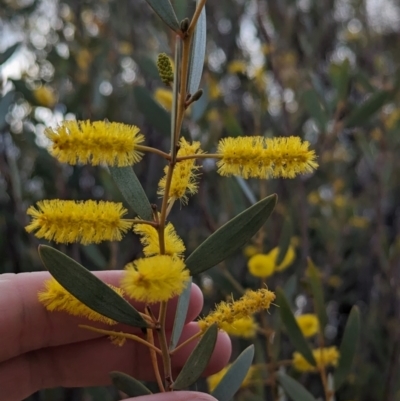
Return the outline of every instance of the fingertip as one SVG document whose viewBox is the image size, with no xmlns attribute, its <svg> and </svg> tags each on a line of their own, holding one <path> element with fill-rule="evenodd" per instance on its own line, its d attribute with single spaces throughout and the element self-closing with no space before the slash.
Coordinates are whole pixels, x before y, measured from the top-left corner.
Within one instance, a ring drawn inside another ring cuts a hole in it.
<svg viewBox="0 0 400 401">
<path fill-rule="evenodd" d="M 191 295 L 188 312 L 186 318 L 186 323 L 188 323 L 192 321 L 199 315 L 202 310 L 203 306 L 203 294 L 199 287 L 194 283 L 192 283 L 191 294 Z"/>
<path fill-rule="evenodd" d="M 180 392 L 175 392 L 161 393 L 144 396 L 141 396 L 133 398 L 129 398 L 124 401 L 189 401 L 187 400 L 196 401 L 216 401 L 216 399 L 210 395 L 205 393 L 184 391 L 178 391 Z"/>
</svg>

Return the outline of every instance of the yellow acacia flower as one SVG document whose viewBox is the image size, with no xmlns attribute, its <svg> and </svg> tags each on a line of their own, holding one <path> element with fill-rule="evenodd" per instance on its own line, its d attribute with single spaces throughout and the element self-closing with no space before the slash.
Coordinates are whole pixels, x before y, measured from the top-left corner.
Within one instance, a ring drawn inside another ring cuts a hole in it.
<svg viewBox="0 0 400 401">
<path fill-rule="evenodd" d="M 185 267 L 184 263 L 180 258 L 172 257 L 168 255 L 158 255 L 152 257 L 139 259 L 129 264 L 125 267 L 126 271 L 121 282 L 121 286 L 128 296 L 137 300 L 148 303 L 152 303 L 166 301 L 171 298 L 182 293 L 190 277 L 189 272 Z"/>
<path fill-rule="evenodd" d="M 258 249 L 259 248 L 253 245 L 247 245 L 243 250 L 243 254 L 247 257 L 249 258 L 259 253 Z"/>
<path fill-rule="evenodd" d="M 164 107 L 167 111 L 171 111 L 172 109 L 173 98 L 173 94 L 172 90 L 162 88 L 158 88 L 154 93 L 154 97 L 156 101 Z"/>
<path fill-rule="evenodd" d="M 36 209 L 33 205 L 27 210 L 27 214 L 32 216 L 32 222 L 25 228 L 29 232 L 35 232 L 35 236 L 59 243 L 63 243 L 80 242 L 85 245 L 92 243 L 99 243 L 106 240 L 111 241 L 118 241 L 122 239 L 122 234 L 129 230 L 132 225 L 131 223 L 122 219 L 127 211 L 121 203 L 108 202 L 102 201 L 99 202 L 91 200 L 81 202 L 55 199 L 57 200 L 45 200 L 37 202 Z"/>
<path fill-rule="evenodd" d="M 295 259 L 296 255 L 294 246 L 290 245 L 288 248 L 286 253 L 282 261 L 279 265 L 275 265 L 275 271 L 279 271 L 279 272 L 284 270 L 291 265 L 292 265 Z M 269 257 L 275 262 L 278 256 L 279 252 L 279 248 L 275 246 L 268 254 Z"/>
<path fill-rule="evenodd" d="M 218 147 L 218 152 L 222 158 L 217 163 L 218 169 L 218 173 L 224 176 L 239 175 L 245 178 L 255 177 L 256 178 L 267 178 L 272 177 L 293 178 L 299 174 L 311 172 L 318 167 L 314 150 L 309 150 L 309 142 L 303 141 L 298 137 L 290 136 L 292 137 L 266 138 L 258 136 L 251 137 L 240 137 L 234 138 L 230 137 L 220 140 Z"/>
<path fill-rule="evenodd" d="M 222 302 L 217 305 L 216 309 L 207 316 L 199 320 L 198 323 L 201 330 L 204 331 L 215 322 L 221 329 L 223 324 L 231 324 L 240 319 L 247 318 L 257 312 L 268 309 L 270 305 L 275 299 L 275 294 L 269 290 L 263 289 L 256 290 L 258 291 L 248 290 L 238 301 Z"/>
<path fill-rule="evenodd" d="M 318 368 L 331 366 L 336 367 L 340 356 L 339 352 L 335 346 L 330 347 L 320 348 L 313 350 L 313 355 L 315 359 L 317 364 L 317 368 L 311 365 L 307 361 L 300 353 L 296 352 L 293 353 L 293 365 L 296 370 L 303 372 L 315 372 Z"/>
<path fill-rule="evenodd" d="M 319 330 L 319 322 L 317 316 L 314 314 L 304 314 L 299 316 L 298 317 L 297 315 L 296 320 L 301 330 L 301 331 L 305 337 L 310 337 L 315 335 Z"/>
<path fill-rule="evenodd" d="M 224 368 L 220 371 L 215 374 L 208 377 L 207 382 L 210 394 L 212 393 L 217 386 L 230 368 L 231 363 Z M 249 370 L 244 379 L 240 387 L 241 388 L 245 388 L 257 382 L 257 377 L 258 369 L 255 365 L 251 365 Z"/>
<path fill-rule="evenodd" d="M 275 267 L 275 259 L 271 258 L 268 254 L 262 254 L 258 253 L 251 257 L 248 262 L 248 267 L 249 271 L 253 276 L 257 277 L 261 277 L 263 278 L 268 277 L 273 274 Z"/>
<path fill-rule="evenodd" d="M 46 107 L 51 108 L 56 104 L 57 100 L 53 90 L 50 87 L 46 86 L 41 86 L 39 87 L 33 91 L 33 95 L 39 104 Z"/>
<path fill-rule="evenodd" d="M 144 138 L 139 132 L 139 128 L 135 126 L 131 126 L 120 123 L 113 123 L 102 121 L 90 122 L 92 121 L 64 121 L 60 126 L 55 129 L 46 127 L 45 134 L 52 142 L 49 152 L 61 162 L 73 165 L 80 163 L 96 165 L 103 163 L 108 165 L 121 167 L 131 165 L 140 161 L 143 154 L 136 149 L 137 145 L 143 142 Z"/>
<path fill-rule="evenodd" d="M 241 60 L 232 60 L 228 65 L 227 69 L 230 74 L 235 74 L 239 73 L 244 74 L 246 73 L 247 66 L 245 62 Z"/>
<path fill-rule="evenodd" d="M 231 323 L 223 322 L 220 327 L 223 330 L 229 334 L 234 336 L 246 338 L 253 338 L 256 334 L 258 326 L 253 317 L 249 316 L 238 319 Z"/>
<path fill-rule="evenodd" d="M 188 199 L 188 195 L 192 195 L 196 193 L 198 189 L 198 182 L 197 182 L 199 166 L 195 164 L 197 160 L 193 159 L 187 159 L 189 160 L 178 161 L 174 169 L 169 194 L 169 201 L 173 199 L 180 199 L 183 204 L 186 204 Z M 176 156 L 180 157 L 204 153 L 200 148 L 200 142 L 195 142 L 189 143 L 182 137 L 179 143 L 180 147 Z M 157 193 L 163 196 L 165 192 L 166 178 L 169 166 L 166 166 L 164 170 L 165 175 L 158 184 L 159 188 Z"/>
<path fill-rule="evenodd" d="M 111 325 L 118 323 L 113 320 L 100 314 L 97 312 L 91 309 L 76 298 L 71 294 L 60 284 L 53 278 L 52 278 L 44 282 L 45 289 L 38 293 L 38 300 L 44 305 L 48 311 L 64 311 L 71 315 L 84 317 L 90 320 L 97 321 Z M 118 295 L 123 296 L 123 291 L 116 287 L 109 285 Z"/>
<path fill-rule="evenodd" d="M 158 231 L 152 226 L 148 224 L 135 224 L 133 229 L 135 233 L 141 236 L 140 240 L 143 246 L 144 246 L 143 251 L 146 257 L 160 254 L 159 240 Z M 165 228 L 164 240 L 165 242 L 165 254 L 172 256 L 182 257 L 185 250 L 185 246 L 181 238 L 178 236 L 172 223 L 168 223 Z"/>
</svg>

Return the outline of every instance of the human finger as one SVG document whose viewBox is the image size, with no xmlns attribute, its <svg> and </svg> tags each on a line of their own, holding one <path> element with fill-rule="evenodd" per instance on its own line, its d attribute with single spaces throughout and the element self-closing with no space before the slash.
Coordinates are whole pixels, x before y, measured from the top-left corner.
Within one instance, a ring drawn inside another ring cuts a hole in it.
<svg viewBox="0 0 400 401">
<path fill-rule="evenodd" d="M 7 274 L 0 275 L 0 336 L 2 343 L 0 349 L 0 362 L 30 351 L 51 346 L 55 346 L 97 338 L 102 335 L 78 327 L 79 324 L 88 324 L 88 319 L 71 316 L 63 312 L 50 312 L 38 301 L 37 294 L 39 290 L 43 289 L 43 282 L 51 276 L 48 272 L 37 272 L 33 273 Z M 186 322 L 192 321 L 201 311 L 203 303 L 202 293 L 196 285 L 192 285 L 191 294 Z M 108 283 L 118 286 L 123 271 L 104 271 L 95 273 L 99 278 Z M 170 300 L 167 309 L 167 329 L 172 327 L 176 310 L 177 298 Z M 119 330 L 123 327 L 125 331 L 131 331 L 136 329 L 118 325 L 112 327 L 112 330 Z M 139 310 L 143 310 L 144 306 L 141 302 L 131 303 Z M 96 326 L 109 329 L 110 327 L 97 322 Z M 157 315 L 158 306 L 153 309 Z"/>
<path fill-rule="evenodd" d="M 97 386 L 110 384 L 109 371 L 120 371 L 131 375 L 140 380 L 154 380 L 154 375 L 147 347 L 129 340 L 123 347 L 115 347 L 108 338 L 103 337 L 77 343 L 48 348 L 27 353 L 0 364 L 0 387 L 6 399 L 12 401 L 18 401 L 28 396 L 39 389 L 60 386 L 69 387 Z M 229 360 L 231 349 L 229 337 L 220 331 L 214 351 L 204 375 L 212 374 L 222 369 Z M 186 361 L 188 356 L 195 346 L 197 342 L 192 342 L 176 353 L 171 360 L 174 375 L 176 376 Z M 181 342 L 190 337 L 198 331 L 197 323 L 190 323 L 184 327 Z"/>
<path fill-rule="evenodd" d="M 138 397 L 125 399 L 124 401 L 216 401 L 216 399 L 209 394 L 198 392 L 181 391 L 177 392 L 171 392 L 161 393 L 144 396 L 140 396 Z"/>
</svg>

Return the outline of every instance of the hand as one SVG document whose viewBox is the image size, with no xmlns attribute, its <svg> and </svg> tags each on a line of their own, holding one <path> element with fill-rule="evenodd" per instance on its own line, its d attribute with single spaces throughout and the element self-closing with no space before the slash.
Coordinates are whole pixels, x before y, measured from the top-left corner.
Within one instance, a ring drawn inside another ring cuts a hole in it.
<svg viewBox="0 0 400 401">
<path fill-rule="evenodd" d="M 109 372 L 115 370 L 129 374 L 140 380 L 154 380 L 153 370 L 150 362 L 148 348 L 129 339 L 122 347 L 114 346 L 107 337 L 78 327 L 79 324 L 90 324 L 87 320 L 71 316 L 61 312 L 49 312 L 38 302 L 37 295 L 38 291 L 43 288 L 43 282 L 51 276 L 46 272 L 7 274 L 0 275 L 0 385 L 2 401 L 20 401 L 39 389 L 59 386 L 74 387 L 110 385 Z M 229 360 L 231 349 L 229 337 L 220 331 L 215 350 L 204 374 L 209 375 L 221 370 Z M 186 322 L 181 338 L 181 342 L 195 334 L 200 329 L 192 321 L 201 312 L 203 301 L 202 294 L 198 287 L 193 284 Z M 196 343 L 192 342 L 178 351 L 172 358 L 172 366 L 175 374 L 181 369 Z M 118 286 L 122 271 L 105 271 L 95 273 L 98 277 L 107 283 Z M 169 301 L 167 319 L 167 329 L 171 331 L 176 307 L 176 299 Z M 115 325 L 110 329 L 140 334 L 140 330 L 122 325 Z M 168 401 L 170 396 L 164 393 L 164 398 L 154 398 L 155 401 Z M 208 400 L 213 399 L 202 394 L 200 399 Z M 181 395 L 176 394 L 174 399 L 181 400 Z M 94 321 L 93 326 L 105 327 Z M 152 401 L 153 398 L 143 398 L 143 401 Z M 143 305 L 133 304 L 140 310 Z"/>
<path fill-rule="evenodd" d="M 217 401 L 215 398 L 205 393 L 184 391 L 179 391 L 181 392 L 176 392 L 162 393 L 125 399 L 124 401 Z"/>
</svg>

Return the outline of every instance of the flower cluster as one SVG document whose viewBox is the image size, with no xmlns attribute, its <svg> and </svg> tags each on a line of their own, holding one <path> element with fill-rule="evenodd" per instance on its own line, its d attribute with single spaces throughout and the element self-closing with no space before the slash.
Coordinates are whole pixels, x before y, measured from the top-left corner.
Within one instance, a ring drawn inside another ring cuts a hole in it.
<svg viewBox="0 0 400 401">
<path fill-rule="evenodd" d="M 314 372 L 323 367 L 331 366 L 336 367 L 340 356 L 339 352 L 335 346 L 330 347 L 318 348 L 313 350 L 313 355 L 317 365 L 317 367 L 312 366 L 300 353 L 296 352 L 293 353 L 293 365 L 296 370 L 303 372 Z"/>
<path fill-rule="evenodd" d="M 217 164 L 219 173 L 223 176 L 239 175 L 246 179 L 251 177 L 260 178 L 278 177 L 287 178 L 293 178 L 299 174 L 309 173 L 318 167 L 314 150 L 309 150 L 309 142 L 306 141 L 302 142 L 300 138 L 292 136 L 290 137 L 266 138 L 258 136 L 249 137 L 225 138 L 220 141 L 218 147 L 218 153 L 221 157 Z"/>
<path fill-rule="evenodd" d="M 253 276 L 258 277 L 265 278 L 270 276 L 276 272 L 283 271 L 293 263 L 296 255 L 295 250 L 293 246 L 289 246 L 285 256 L 280 264 L 276 263 L 279 252 L 279 247 L 274 248 L 267 254 L 256 253 L 249 259 L 248 263 L 248 267 L 249 271 Z"/>
<path fill-rule="evenodd" d="M 194 158 L 186 160 L 178 161 L 174 169 L 169 192 L 169 201 L 180 199 L 183 204 L 186 204 L 188 199 L 188 195 L 192 195 L 196 193 L 198 189 L 198 184 L 197 180 L 200 167 L 195 164 L 196 160 Z M 200 148 L 200 142 L 189 143 L 183 137 L 179 144 L 180 147 L 177 154 L 177 158 L 191 155 L 202 154 L 203 152 Z M 165 168 L 165 176 L 160 180 L 159 185 L 158 194 L 164 196 L 167 180 L 168 165 Z"/>
<path fill-rule="evenodd" d="M 92 243 L 98 243 L 106 240 L 111 241 L 118 241 L 122 239 L 122 234 L 128 231 L 133 224 L 121 218 L 128 212 L 120 203 L 107 202 L 103 201 L 98 202 L 91 200 L 83 202 L 60 200 L 44 200 L 37 203 L 37 208 L 32 206 L 27 210 L 27 214 L 32 216 L 32 222 L 25 228 L 29 232 L 34 232 L 37 237 L 60 243 L 69 243 L 78 241 L 85 245 Z"/>
<path fill-rule="evenodd" d="M 318 317 L 314 314 L 302 314 L 304 315 L 297 316 L 296 319 L 297 323 L 300 328 L 301 332 L 303 333 L 304 337 L 311 337 L 318 333 L 319 329 L 319 322 Z"/>
<path fill-rule="evenodd" d="M 263 289 L 256 290 L 258 291 L 249 290 L 237 301 L 219 303 L 217 308 L 207 316 L 199 320 L 198 323 L 201 330 L 204 331 L 213 324 L 216 323 L 220 329 L 223 329 L 223 325 L 229 324 L 232 325 L 240 319 L 247 318 L 260 311 L 269 309 L 270 305 L 275 299 L 275 294 L 269 290 Z"/>
<path fill-rule="evenodd" d="M 121 282 L 121 286 L 128 296 L 137 300 L 148 303 L 152 303 L 166 301 L 176 295 L 179 295 L 184 289 L 190 277 L 189 272 L 185 267 L 184 262 L 179 258 L 166 255 L 158 255 L 150 257 L 136 260 L 125 267 L 125 274 Z"/>
<path fill-rule="evenodd" d="M 84 317 L 93 321 L 98 321 L 110 325 L 114 325 L 118 323 L 113 320 L 104 316 L 93 310 L 81 302 L 71 294 L 60 284 L 53 278 L 51 278 L 44 283 L 45 289 L 40 291 L 38 294 L 39 301 L 50 311 L 64 311 L 71 315 Z M 109 285 L 118 295 L 123 296 L 123 291 L 119 288 Z"/>
<path fill-rule="evenodd" d="M 93 122 L 87 121 L 72 121 L 65 121 L 56 129 L 50 128 L 46 128 L 45 133 L 52 143 L 49 152 L 61 162 L 67 163 L 73 165 L 80 163 L 96 165 L 103 163 L 108 165 L 121 167 L 131 165 L 140 161 L 143 154 L 137 150 L 137 147 L 144 139 L 143 135 L 139 133 L 139 128 L 135 126 L 131 126 L 119 123 L 112 123 L 100 121 Z"/>
<path fill-rule="evenodd" d="M 133 229 L 136 234 L 140 235 L 140 240 L 143 246 L 143 252 L 146 257 L 160 254 L 160 250 L 159 237 L 157 229 L 152 226 L 148 224 L 135 224 Z M 172 256 L 182 257 L 185 250 L 185 246 L 181 238 L 178 236 L 172 223 L 168 223 L 165 228 L 164 233 L 165 250 L 165 254 Z"/>
</svg>

